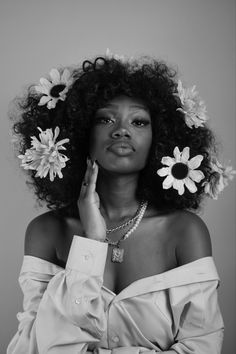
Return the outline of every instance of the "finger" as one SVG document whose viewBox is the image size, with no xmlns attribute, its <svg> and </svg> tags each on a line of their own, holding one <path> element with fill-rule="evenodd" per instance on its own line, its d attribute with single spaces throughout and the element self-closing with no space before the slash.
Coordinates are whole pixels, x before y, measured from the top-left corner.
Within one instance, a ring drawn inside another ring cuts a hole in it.
<svg viewBox="0 0 236 354">
<path fill-rule="evenodd" d="M 81 185 L 80 193 L 80 197 L 84 197 L 89 183 L 88 180 L 89 182 L 90 166 L 89 159 L 87 159 L 87 168 L 85 173 L 84 178 Z"/>
<path fill-rule="evenodd" d="M 84 179 L 81 186 L 80 196 L 82 197 L 86 197 L 89 195 L 90 195 L 95 192 L 96 188 L 96 183 L 98 172 L 98 166 L 94 161 L 92 164 L 92 161 L 88 159 L 87 162 L 87 169 L 85 174 Z"/>
<path fill-rule="evenodd" d="M 79 198 L 80 199 L 85 197 L 86 191 L 88 185 L 84 180 L 81 185 L 80 193 Z"/>
<path fill-rule="evenodd" d="M 94 161 L 90 166 L 89 177 L 87 189 L 87 193 L 90 194 L 90 193 L 94 193 L 96 189 L 96 185 L 98 173 L 98 166 L 96 162 Z"/>
</svg>

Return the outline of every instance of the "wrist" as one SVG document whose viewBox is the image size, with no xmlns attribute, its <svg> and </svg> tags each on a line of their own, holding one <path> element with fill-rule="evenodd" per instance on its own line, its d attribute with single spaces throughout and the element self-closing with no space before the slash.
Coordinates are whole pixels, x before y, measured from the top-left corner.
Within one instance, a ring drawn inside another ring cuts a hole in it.
<svg viewBox="0 0 236 354">
<path fill-rule="evenodd" d="M 85 274 L 88 274 L 92 276 L 103 276 L 106 261 L 108 246 L 106 243 L 101 242 L 97 242 L 88 238 L 78 235 L 74 235 L 71 245 L 70 250 L 67 261 L 66 268 L 73 269 Z"/>
<path fill-rule="evenodd" d="M 88 239 L 100 242 L 105 242 L 106 235 L 95 235 L 95 234 L 90 232 L 84 231 L 83 233 L 83 237 L 88 238 Z"/>
<path fill-rule="evenodd" d="M 95 241 L 102 242 L 102 243 L 105 242 L 105 238 L 102 239 L 94 237 L 86 237 L 88 238 Z"/>
</svg>

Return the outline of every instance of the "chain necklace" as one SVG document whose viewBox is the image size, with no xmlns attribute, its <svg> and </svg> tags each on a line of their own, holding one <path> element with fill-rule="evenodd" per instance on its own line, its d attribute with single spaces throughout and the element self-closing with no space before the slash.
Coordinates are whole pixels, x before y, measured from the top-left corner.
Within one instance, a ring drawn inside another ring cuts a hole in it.
<svg viewBox="0 0 236 354">
<path fill-rule="evenodd" d="M 123 262 L 124 254 L 124 249 L 122 248 L 120 248 L 120 243 L 124 241 L 136 230 L 144 215 L 148 204 L 148 202 L 146 201 L 142 203 L 139 209 L 135 223 L 132 228 L 131 228 L 117 241 L 113 241 L 109 240 L 106 236 L 105 242 L 106 242 L 111 246 L 115 246 L 112 250 L 112 256 L 111 258 L 112 262 L 116 263 L 120 263 Z"/>
<path fill-rule="evenodd" d="M 133 217 L 122 224 L 114 228 L 108 229 L 106 230 L 106 234 L 108 234 L 116 231 L 120 229 L 124 228 L 132 223 L 138 218 L 140 211 L 144 204 L 144 202 L 140 202 L 142 203 L 139 205 L 135 214 L 134 217 Z"/>
</svg>

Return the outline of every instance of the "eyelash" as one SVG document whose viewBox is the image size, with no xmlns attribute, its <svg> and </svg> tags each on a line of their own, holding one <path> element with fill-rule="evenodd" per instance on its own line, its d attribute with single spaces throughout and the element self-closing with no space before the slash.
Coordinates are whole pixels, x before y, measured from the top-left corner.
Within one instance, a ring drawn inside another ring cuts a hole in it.
<svg viewBox="0 0 236 354">
<path fill-rule="evenodd" d="M 147 120 L 141 119 L 136 119 L 132 122 L 136 122 L 136 125 L 140 127 L 140 126 L 144 127 L 142 126 L 146 126 L 150 124 L 151 123 Z M 142 124 L 137 124 L 137 123 L 141 123 Z"/>
<path fill-rule="evenodd" d="M 110 120 L 111 122 L 111 118 L 102 116 L 98 117 L 96 117 L 95 122 L 96 123 L 106 123 Z"/>
<path fill-rule="evenodd" d="M 134 122 L 137 127 L 144 127 L 150 124 L 150 122 L 148 120 L 144 119 L 134 119 L 132 122 L 133 124 Z M 101 116 L 102 117 L 97 117 L 95 121 L 95 123 L 100 124 L 108 124 L 110 123 L 108 122 L 113 120 L 109 117 L 105 117 Z"/>
</svg>

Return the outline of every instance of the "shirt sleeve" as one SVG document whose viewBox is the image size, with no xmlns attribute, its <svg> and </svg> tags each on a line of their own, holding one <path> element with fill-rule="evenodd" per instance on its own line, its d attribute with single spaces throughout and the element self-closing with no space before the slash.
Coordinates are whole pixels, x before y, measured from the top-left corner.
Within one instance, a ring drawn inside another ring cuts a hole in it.
<svg viewBox="0 0 236 354">
<path fill-rule="evenodd" d="M 7 350 L 7 354 L 24 354 L 29 353 L 38 354 L 35 329 L 35 320 L 39 305 L 40 302 L 49 282 L 57 271 L 57 267 L 47 262 L 35 257 L 25 256 L 23 262 L 19 278 L 19 283 L 24 296 L 23 301 L 23 311 L 18 313 L 17 318 L 19 323 L 17 332 L 9 343 Z M 45 273 L 41 272 L 42 267 L 44 267 Z"/>
<path fill-rule="evenodd" d="M 159 353 L 159 352 L 142 347 L 135 347 L 129 346 L 131 347 L 119 347 L 111 349 L 107 349 L 99 348 L 92 353 L 94 354 L 152 354 Z M 88 351 L 87 353 L 89 353 Z"/>
<path fill-rule="evenodd" d="M 192 354 L 196 353 L 207 354 L 211 353 L 220 354 L 222 346 L 224 326 L 218 303 L 217 289 L 218 285 L 218 280 L 213 280 L 191 284 L 187 286 L 188 291 L 186 293 L 186 286 L 183 292 L 182 286 L 170 289 L 170 300 L 173 312 L 175 337 L 175 342 L 168 350 L 173 350 L 180 354 Z"/>
<path fill-rule="evenodd" d="M 25 255 L 19 279 L 19 282 L 24 295 L 23 306 L 24 311 L 17 314 L 19 322 L 18 330 L 9 344 L 7 350 L 7 354 L 43 354 L 47 353 L 64 354 L 87 353 L 89 343 L 95 343 L 99 341 L 106 327 L 106 321 L 101 293 L 101 288 L 103 281 L 103 276 L 107 251 L 107 244 L 78 236 L 74 236 L 65 269 L 39 258 Z"/>
<path fill-rule="evenodd" d="M 38 347 L 40 353 L 60 354 L 61 353 L 73 354 L 78 353 L 86 353 L 89 343 L 94 343 L 99 342 L 106 328 L 106 319 L 101 292 L 101 287 L 103 283 L 103 275 L 105 266 L 108 244 L 74 235 L 65 270 L 59 272 L 52 278 L 42 299 L 39 305 L 35 326 Z"/>
</svg>

